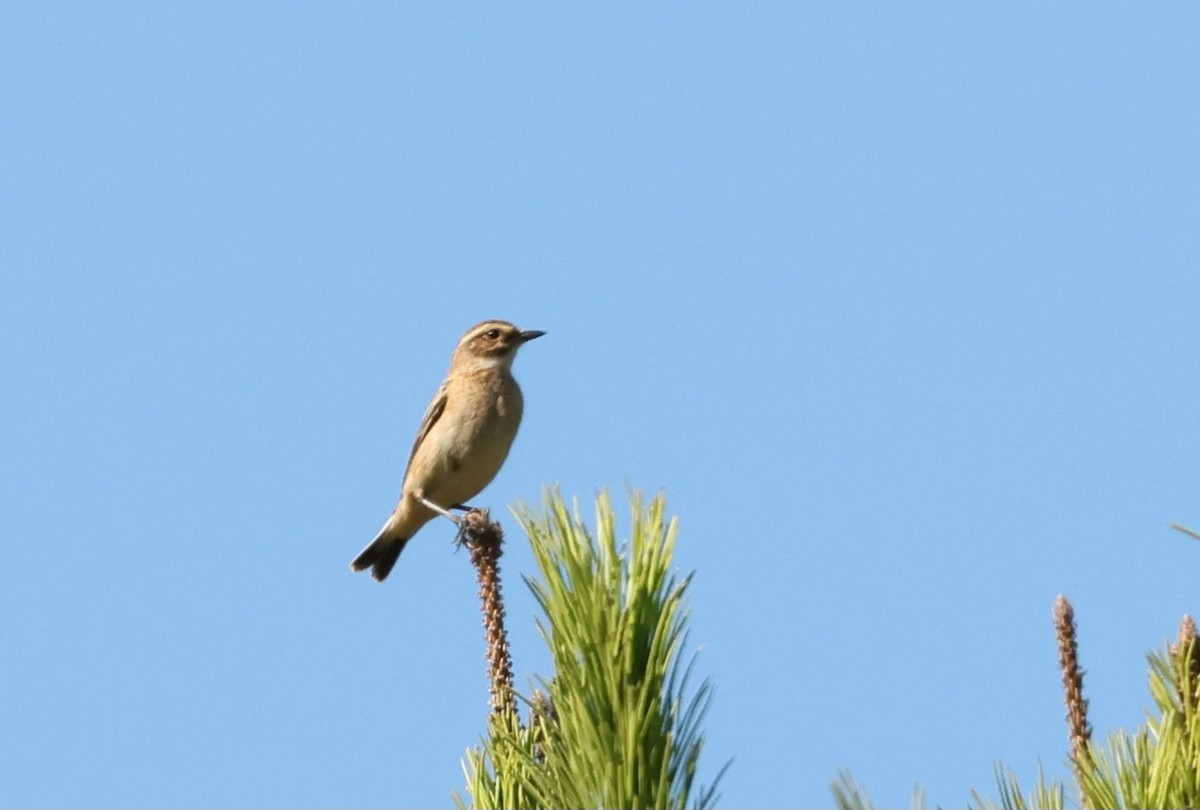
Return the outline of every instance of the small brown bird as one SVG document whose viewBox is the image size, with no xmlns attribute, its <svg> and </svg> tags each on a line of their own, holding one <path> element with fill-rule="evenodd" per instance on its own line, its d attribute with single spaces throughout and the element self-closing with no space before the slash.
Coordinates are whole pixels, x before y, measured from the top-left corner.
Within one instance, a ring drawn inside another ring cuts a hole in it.
<svg viewBox="0 0 1200 810">
<path fill-rule="evenodd" d="M 470 328 L 459 341 L 452 356 L 449 373 L 427 409 L 411 451 L 398 504 L 373 541 L 350 563 L 355 572 L 371 567 L 373 579 L 382 582 L 391 571 L 408 540 L 438 513 L 421 503 L 422 498 L 445 509 L 464 505 L 492 481 L 506 458 L 522 418 L 523 396 L 510 368 L 521 345 L 546 333 L 539 331 L 522 331 L 507 321 L 489 320 Z"/>
</svg>

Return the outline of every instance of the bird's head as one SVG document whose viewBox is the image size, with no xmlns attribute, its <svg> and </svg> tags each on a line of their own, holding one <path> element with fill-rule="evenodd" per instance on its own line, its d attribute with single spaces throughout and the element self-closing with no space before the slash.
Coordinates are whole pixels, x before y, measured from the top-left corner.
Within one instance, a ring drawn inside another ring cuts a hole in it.
<svg viewBox="0 0 1200 810">
<path fill-rule="evenodd" d="M 491 366 L 510 367 L 518 350 L 524 343 L 542 336 L 546 332 L 535 330 L 521 330 L 510 322 L 499 320 L 488 320 L 471 327 L 459 340 L 452 359 L 452 368 L 460 368 L 473 366 Z"/>
</svg>

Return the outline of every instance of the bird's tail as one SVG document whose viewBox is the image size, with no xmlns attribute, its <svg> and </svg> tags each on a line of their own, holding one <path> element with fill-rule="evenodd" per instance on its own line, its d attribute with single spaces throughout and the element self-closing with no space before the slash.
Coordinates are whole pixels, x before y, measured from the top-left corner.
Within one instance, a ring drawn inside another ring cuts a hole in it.
<svg viewBox="0 0 1200 810">
<path fill-rule="evenodd" d="M 385 527 L 373 541 L 357 555 L 350 565 L 352 571 L 359 572 L 369 567 L 373 578 L 380 582 L 384 581 L 396 563 L 409 538 L 402 538 L 391 535 Z"/>
</svg>

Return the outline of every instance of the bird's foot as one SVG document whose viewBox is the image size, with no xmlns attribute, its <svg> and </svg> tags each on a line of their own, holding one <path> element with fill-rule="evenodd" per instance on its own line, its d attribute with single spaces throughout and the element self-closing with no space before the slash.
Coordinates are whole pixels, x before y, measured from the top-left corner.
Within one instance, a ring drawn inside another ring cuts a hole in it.
<svg viewBox="0 0 1200 810">
<path fill-rule="evenodd" d="M 489 522 L 489 510 L 485 508 L 472 508 L 463 515 L 454 541 L 457 549 L 465 545 L 470 546 L 481 530 L 485 528 Z"/>
</svg>

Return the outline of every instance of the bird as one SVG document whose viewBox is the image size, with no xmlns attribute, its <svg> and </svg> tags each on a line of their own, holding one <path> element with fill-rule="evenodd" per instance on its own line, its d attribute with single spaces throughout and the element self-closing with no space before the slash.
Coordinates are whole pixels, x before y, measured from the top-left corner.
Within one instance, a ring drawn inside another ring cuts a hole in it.
<svg viewBox="0 0 1200 810">
<path fill-rule="evenodd" d="M 384 582 L 406 545 L 421 528 L 439 513 L 454 507 L 462 508 L 492 481 L 506 459 L 523 417 L 523 394 L 510 369 L 520 347 L 546 333 L 538 330 L 522 330 L 505 320 L 486 320 L 471 327 L 461 336 L 452 355 L 449 371 L 425 412 L 410 453 L 398 503 L 374 539 L 353 560 L 349 566 L 354 573 L 370 568 L 373 579 Z"/>
</svg>

